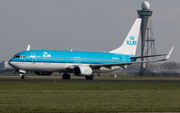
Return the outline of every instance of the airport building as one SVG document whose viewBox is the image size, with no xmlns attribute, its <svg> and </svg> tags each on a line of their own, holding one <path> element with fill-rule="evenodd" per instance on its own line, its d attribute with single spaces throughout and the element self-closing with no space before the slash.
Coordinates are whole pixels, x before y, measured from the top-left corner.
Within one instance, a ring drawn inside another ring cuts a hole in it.
<svg viewBox="0 0 180 113">
<path fill-rule="evenodd" d="M 0 70 L 3 70 L 11 68 L 11 66 L 9 66 L 8 61 L 1 61 L 0 64 Z"/>
</svg>

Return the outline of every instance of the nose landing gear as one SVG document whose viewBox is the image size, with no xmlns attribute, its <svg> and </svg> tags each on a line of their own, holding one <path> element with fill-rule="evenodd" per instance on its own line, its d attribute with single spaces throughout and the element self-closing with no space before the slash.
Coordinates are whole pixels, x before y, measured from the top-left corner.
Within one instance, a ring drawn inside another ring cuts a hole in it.
<svg viewBox="0 0 180 113">
<path fill-rule="evenodd" d="M 20 75 L 21 79 L 25 79 L 27 77 L 25 75 L 21 74 Z"/>
</svg>

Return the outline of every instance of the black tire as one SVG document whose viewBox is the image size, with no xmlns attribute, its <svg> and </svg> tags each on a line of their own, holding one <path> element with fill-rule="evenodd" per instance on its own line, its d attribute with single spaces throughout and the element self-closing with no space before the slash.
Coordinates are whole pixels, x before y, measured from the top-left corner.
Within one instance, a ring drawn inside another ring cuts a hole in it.
<svg viewBox="0 0 180 113">
<path fill-rule="evenodd" d="M 85 76 L 86 80 L 93 80 L 94 78 L 94 76 L 92 75 L 90 76 Z"/>
<path fill-rule="evenodd" d="M 62 77 L 65 81 L 66 78 L 66 74 L 63 74 Z"/>
<path fill-rule="evenodd" d="M 25 79 L 26 77 L 27 76 L 23 75 L 22 74 L 21 79 Z"/>
<path fill-rule="evenodd" d="M 85 76 L 86 80 L 89 80 L 89 76 Z"/>
<path fill-rule="evenodd" d="M 67 79 L 68 81 L 71 77 L 71 75 L 70 74 L 63 74 L 62 77 L 65 81 Z"/>
<path fill-rule="evenodd" d="M 89 80 L 93 80 L 94 78 L 94 76 L 92 74 L 89 78 Z"/>
<path fill-rule="evenodd" d="M 71 75 L 70 74 L 66 74 L 66 78 L 68 81 L 71 77 Z"/>
</svg>

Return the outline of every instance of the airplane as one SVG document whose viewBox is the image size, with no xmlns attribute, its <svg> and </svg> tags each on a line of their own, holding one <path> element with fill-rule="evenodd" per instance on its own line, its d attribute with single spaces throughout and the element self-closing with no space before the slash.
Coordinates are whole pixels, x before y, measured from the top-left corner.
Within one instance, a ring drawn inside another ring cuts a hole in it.
<svg viewBox="0 0 180 113">
<path fill-rule="evenodd" d="M 76 76 L 85 76 L 86 81 L 87 80 L 93 80 L 94 78 L 93 73 L 98 73 L 109 72 L 117 70 L 122 70 L 123 68 L 127 68 L 128 65 L 138 63 L 144 63 L 153 62 L 164 61 L 168 60 L 172 52 L 174 47 L 172 47 L 172 48 L 168 54 L 157 55 L 145 56 L 136 56 L 136 52 L 138 41 L 141 23 L 141 19 L 137 18 L 135 21 L 128 34 L 121 46 L 116 49 L 113 50 L 108 52 L 94 52 L 70 51 L 46 50 L 30 50 L 30 46 L 29 44 L 26 50 L 19 53 L 15 54 L 13 58 L 9 60 L 9 64 L 19 72 L 21 73 L 20 75 L 21 79 L 25 79 L 26 77 L 24 74 L 28 71 L 34 71 L 35 74 L 40 75 L 50 75 L 54 72 L 65 73 L 62 75 L 62 79 L 70 80 L 71 76 L 69 73 L 73 73 Z M 137 61 L 137 59 L 144 57 L 166 56 L 164 59 L 160 60 L 148 61 Z"/>
</svg>

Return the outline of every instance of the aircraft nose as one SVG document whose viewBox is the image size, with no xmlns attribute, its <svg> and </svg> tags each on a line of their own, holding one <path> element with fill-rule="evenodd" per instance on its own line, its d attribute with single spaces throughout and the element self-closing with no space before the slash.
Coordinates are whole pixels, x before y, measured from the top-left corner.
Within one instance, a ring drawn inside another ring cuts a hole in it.
<svg viewBox="0 0 180 113">
<path fill-rule="evenodd" d="M 16 66 L 14 62 L 10 60 L 8 63 L 9 63 L 9 65 L 15 68 Z"/>
<path fill-rule="evenodd" d="M 19 69 L 20 67 L 19 68 L 19 63 L 18 62 L 14 62 L 13 59 L 11 62 L 11 60 L 7 63 L 9 63 L 9 65 L 15 69 Z"/>
<path fill-rule="evenodd" d="M 10 61 L 8 62 L 11 67 L 12 65 L 12 61 Z"/>
</svg>

